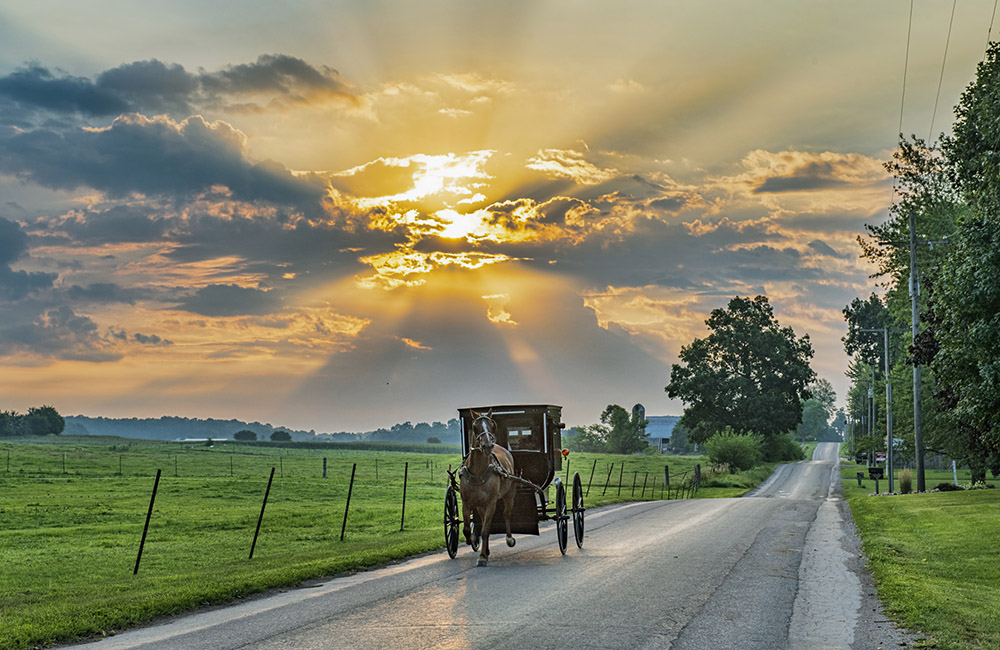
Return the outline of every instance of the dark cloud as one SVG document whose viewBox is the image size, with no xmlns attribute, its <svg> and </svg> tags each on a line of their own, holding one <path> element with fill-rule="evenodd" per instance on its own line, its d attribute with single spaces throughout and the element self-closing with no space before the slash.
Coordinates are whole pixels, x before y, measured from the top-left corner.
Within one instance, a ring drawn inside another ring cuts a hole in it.
<svg viewBox="0 0 1000 650">
<path fill-rule="evenodd" d="M 649 204 L 650 207 L 662 211 L 675 214 L 679 212 L 688 205 L 688 197 L 682 195 L 678 195 L 652 200 Z"/>
<path fill-rule="evenodd" d="M 125 64 L 103 72 L 97 76 L 96 86 L 101 89 L 127 99 L 133 110 L 189 115 L 192 111 L 191 103 L 195 99 L 199 86 L 199 77 L 188 72 L 178 64 L 167 64 L 154 59 Z"/>
<path fill-rule="evenodd" d="M 184 198 L 205 192 L 216 186 L 225 186 L 235 198 L 251 201 L 260 200 L 293 205 L 316 212 L 325 190 L 317 178 L 296 178 L 282 166 L 274 162 L 252 163 L 244 157 L 242 135 L 229 125 L 221 122 L 209 124 L 198 115 L 177 123 L 163 117 L 152 119 L 133 114 L 119 117 L 107 129 L 60 132 L 42 129 L 20 133 L 0 140 L 0 171 L 54 189 L 74 189 L 83 186 L 103 191 L 113 198 L 136 194 Z"/>
<path fill-rule="evenodd" d="M 229 285 L 214 284 L 200 288 L 191 294 L 182 298 L 177 307 L 203 316 L 220 317 L 269 314 L 281 310 L 281 300 L 273 291 Z"/>
<path fill-rule="evenodd" d="M 100 88 L 87 78 L 68 76 L 56 76 L 48 69 L 37 64 L 33 64 L 0 78 L 0 98 L 25 108 L 35 108 L 58 113 L 73 113 L 88 116 L 102 116 L 117 115 L 130 109 L 129 103 L 112 90 Z"/>
<path fill-rule="evenodd" d="M 163 208 L 149 202 L 140 205 L 126 204 L 113 205 L 107 208 L 93 208 L 71 213 L 61 220 L 49 220 L 36 223 L 38 230 L 56 230 L 64 232 L 74 241 L 88 244 L 153 242 L 163 240 L 171 225 L 170 219 L 162 214 Z"/>
<path fill-rule="evenodd" d="M 79 314 L 66 305 L 54 306 L 36 302 L 26 302 L 13 307 L 0 303 L 0 356 L 23 352 L 30 353 L 49 358 L 98 362 L 118 360 L 123 356 L 99 334 L 97 324 L 87 316 Z"/>
<path fill-rule="evenodd" d="M 25 111 L 36 111 L 93 118 L 112 116 L 132 111 L 150 114 L 167 113 L 175 117 L 185 117 L 197 111 L 220 103 L 225 104 L 229 98 L 265 94 L 298 102 L 321 95 L 353 99 L 353 93 L 339 79 L 337 71 L 325 66 L 315 67 L 301 59 L 281 54 L 260 55 L 255 63 L 233 65 L 214 72 L 189 73 L 180 64 L 170 64 L 154 59 L 129 63 L 101 72 L 95 79 L 56 73 L 35 62 L 0 78 L 0 116 L 6 123 L 23 125 L 38 121 L 38 117 L 23 117 Z"/>
<path fill-rule="evenodd" d="M 298 58 L 280 54 L 274 55 L 260 55 L 255 63 L 229 66 L 218 72 L 201 74 L 199 80 L 203 87 L 211 93 L 230 94 L 251 94 L 269 92 L 285 95 L 294 95 L 307 90 L 320 91 L 349 97 L 350 91 L 339 81 L 337 71 L 327 67 L 317 68 Z"/>
<path fill-rule="evenodd" d="M 842 259 L 851 259 L 852 255 L 839 252 L 821 240 L 813 240 L 807 244 L 815 252 L 820 255 Z"/>
<path fill-rule="evenodd" d="M 0 218 L 0 299 L 4 299 L 14 301 L 22 299 L 34 292 L 49 288 L 53 285 L 58 276 L 52 273 L 16 271 L 10 268 L 10 264 L 24 256 L 28 250 L 28 238 L 19 225 L 4 218 Z"/>
<path fill-rule="evenodd" d="M 114 283 L 94 283 L 84 287 L 75 284 L 67 290 L 68 297 L 74 301 L 94 303 L 122 303 L 134 305 L 138 291 L 124 288 Z"/>
<path fill-rule="evenodd" d="M 753 190 L 753 194 L 772 193 L 797 192 L 820 190 L 847 185 L 846 181 L 836 178 L 836 167 L 830 163 L 814 161 L 798 169 L 792 174 L 767 178 Z"/>
<path fill-rule="evenodd" d="M 147 335 L 140 333 L 134 333 L 133 338 L 136 342 L 147 345 L 164 345 L 166 346 L 173 345 L 172 341 L 160 337 L 154 334 L 152 335 Z"/>
</svg>

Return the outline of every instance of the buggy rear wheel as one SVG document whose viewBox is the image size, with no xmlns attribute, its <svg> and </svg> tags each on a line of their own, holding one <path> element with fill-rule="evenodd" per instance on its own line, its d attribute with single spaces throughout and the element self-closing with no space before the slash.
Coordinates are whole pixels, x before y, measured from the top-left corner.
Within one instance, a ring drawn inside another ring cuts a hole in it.
<svg viewBox="0 0 1000 650">
<path fill-rule="evenodd" d="M 556 479 L 556 493 L 555 497 L 556 503 L 556 512 L 555 523 L 558 543 L 561 554 L 565 555 L 567 546 L 568 537 L 567 522 L 568 516 L 566 513 L 566 494 L 565 487 L 560 479 Z"/>
<path fill-rule="evenodd" d="M 575 540 L 578 548 L 582 548 L 584 536 L 584 516 L 583 491 L 579 473 L 575 473 L 573 481 L 572 494 L 572 515 L 574 528 Z"/>
<path fill-rule="evenodd" d="M 458 506 L 455 487 L 450 486 L 447 488 L 444 509 L 444 529 L 446 548 L 450 557 L 455 558 L 457 554 L 459 535 L 459 523 Z"/>
</svg>

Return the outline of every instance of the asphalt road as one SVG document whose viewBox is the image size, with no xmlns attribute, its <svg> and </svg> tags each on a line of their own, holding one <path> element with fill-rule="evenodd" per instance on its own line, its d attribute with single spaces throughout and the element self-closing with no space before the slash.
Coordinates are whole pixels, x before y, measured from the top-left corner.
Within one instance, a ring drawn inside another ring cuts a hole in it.
<svg viewBox="0 0 1000 650">
<path fill-rule="evenodd" d="M 883 620 L 860 558 L 847 511 L 839 498 L 838 445 L 828 442 L 817 447 L 813 460 L 780 467 L 770 479 L 744 498 L 635 503 L 588 511 L 584 549 L 574 547 L 570 525 L 570 549 L 561 557 L 551 524 L 543 526 L 541 537 L 519 536 L 516 548 L 494 543 L 489 568 L 476 568 L 476 554 L 464 545 L 454 561 L 442 551 L 395 566 L 327 581 L 125 633 L 80 647 L 96 650 L 145 648 L 184 650 L 366 648 L 637 648 L 765 650 L 900 647 L 907 640 Z"/>
</svg>

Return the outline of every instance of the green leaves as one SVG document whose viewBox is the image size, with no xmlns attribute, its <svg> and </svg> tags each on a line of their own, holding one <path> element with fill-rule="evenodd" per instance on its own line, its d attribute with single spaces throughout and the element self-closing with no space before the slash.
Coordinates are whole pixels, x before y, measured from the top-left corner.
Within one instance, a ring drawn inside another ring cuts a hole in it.
<svg viewBox="0 0 1000 650">
<path fill-rule="evenodd" d="M 766 437 L 792 430 L 800 422 L 802 411 L 801 400 L 810 397 L 808 386 L 816 376 L 808 363 L 814 353 L 808 337 L 796 338 L 792 328 L 780 328 L 766 296 L 752 298 L 733 297 L 726 309 L 714 309 L 706 323 L 712 331 L 708 337 L 696 340 L 680 350 L 681 363 L 672 366 L 670 383 L 664 388 L 670 397 L 682 399 L 686 407 L 680 423 L 688 429 L 691 442 L 703 442 L 727 428 L 737 433 L 753 431 Z"/>
</svg>

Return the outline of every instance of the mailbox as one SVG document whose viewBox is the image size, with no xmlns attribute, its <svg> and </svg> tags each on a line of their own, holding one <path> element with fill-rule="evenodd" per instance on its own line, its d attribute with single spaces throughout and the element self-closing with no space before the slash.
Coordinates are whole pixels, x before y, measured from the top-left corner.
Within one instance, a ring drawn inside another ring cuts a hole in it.
<svg viewBox="0 0 1000 650">
<path fill-rule="evenodd" d="M 869 478 L 875 480 L 882 479 L 884 475 L 884 471 L 882 467 L 877 466 L 873 466 L 868 468 Z"/>
</svg>

